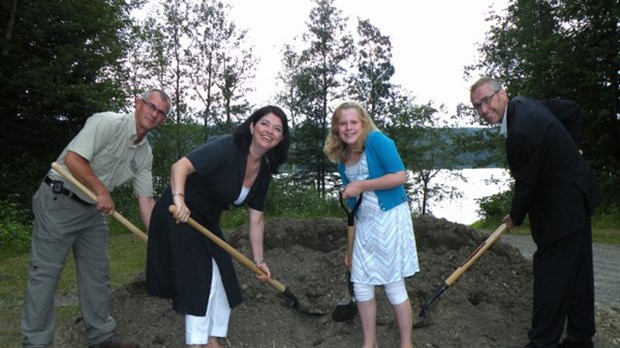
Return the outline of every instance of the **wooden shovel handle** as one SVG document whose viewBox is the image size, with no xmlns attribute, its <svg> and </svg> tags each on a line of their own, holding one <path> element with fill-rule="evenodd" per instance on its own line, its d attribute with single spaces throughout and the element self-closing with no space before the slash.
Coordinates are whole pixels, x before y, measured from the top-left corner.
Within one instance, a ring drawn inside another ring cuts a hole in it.
<svg viewBox="0 0 620 348">
<path fill-rule="evenodd" d="M 347 226 L 347 257 L 349 264 L 349 270 L 350 270 L 352 263 L 353 250 L 354 246 L 355 232 L 355 228 L 356 227 L 348 225 L 350 226 Z"/>
<path fill-rule="evenodd" d="M 73 185 L 79 189 L 85 194 L 90 197 L 93 201 L 97 201 L 96 195 L 80 182 L 66 169 L 56 162 L 52 162 L 51 167 L 64 178 L 69 181 Z M 144 242 L 147 242 L 148 238 L 146 234 L 138 228 L 116 211 L 114 211 L 112 216 L 116 219 L 133 233 Z"/>
<path fill-rule="evenodd" d="M 193 227 L 219 246 L 223 249 L 244 266 L 254 272 L 255 274 L 260 276 L 265 275 L 265 272 L 254 264 L 251 260 L 228 244 L 223 240 L 196 221 L 189 216 L 187 223 Z M 268 283 L 277 290 L 282 293 L 286 292 L 286 287 L 273 278 L 269 278 Z M 177 209 L 175 205 L 169 205 L 169 210 L 173 215 Z"/>
<path fill-rule="evenodd" d="M 446 280 L 445 283 L 450 286 L 482 255 L 489 247 L 493 245 L 498 238 L 506 231 L 507 231 L 507 227 L 505 223 L 502 223 L 486 240 L 473 251 L 463 264 L 456 269 Z"/>
</svg>

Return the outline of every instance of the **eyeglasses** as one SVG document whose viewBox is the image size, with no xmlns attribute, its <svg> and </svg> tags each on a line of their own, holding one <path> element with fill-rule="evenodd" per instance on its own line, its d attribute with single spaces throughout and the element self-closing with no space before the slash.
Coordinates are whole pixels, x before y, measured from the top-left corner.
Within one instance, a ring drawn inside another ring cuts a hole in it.
<svg viewBox="0 0 620 348">
<path fill-rule="evenodd" d="M 483 105 L 489 105 L 492 99 L 500 90 L 501 89 L 498 89 L 490 95 L 485 97 L 481 99 L 479 103 L 474 103 L 473 106 L 477 111 L 481 111 L 480 110 Z"/>
<path fill-rule="evenodd" d="M 156 112 L 158 116 L 160 116 L 164 118 L 167 118 L 168 113 L 165 111 L 158 109 L 155 104 L 152 103 L 148 101 L 143 98 L 140 98 L 140 99 L 151 111 Z"/>
</svg>

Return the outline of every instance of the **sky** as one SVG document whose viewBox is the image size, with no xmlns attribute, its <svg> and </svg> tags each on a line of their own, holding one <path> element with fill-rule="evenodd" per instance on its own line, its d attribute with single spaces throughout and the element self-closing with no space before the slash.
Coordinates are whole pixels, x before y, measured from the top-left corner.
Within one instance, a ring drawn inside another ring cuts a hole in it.
<svg viewBox="0 0 620 348">
<path fill-rule="evenodd" d="M 393 83 L 403 86 L 417 98 L 416 102 L 422 104 L 432 101 L 435 106 L 444 104 L 452 115 L 458 103 L 469 103 L 468 87 L 474 82 L 463 79 L 463 67 L 477 61 L 477 44 L 483 42 L 490 25 L 484 20 L 491 9 L 498 11 L 506 9 L 507 0 L 335 0 L 333 5 L 352 21 L 349 32 L 355 32 L 356 18 L 369 19 L 370 23 L 391 39 L 395 74 L 392 79 Z M 299 41 L 302 33 L 306 31 L 310 11 L 316 4 L 310 0 L 227 0 L 232 7 L 230 16 L 240 29 L 248 29 L 249 43 L 254 46 L 255 53 L 260 60 L 256 74 L 256 91 L 249 96 L 251 102 L 260 105 L 270 101 L 275 93 L 276 76 L 280 69 L 281 49 L 285 43 L 292 43 L 295 38 Z"/>
<path fill-rule="evenodd" d="M 490 25 L 485 20 L 490 10 L 501 11 L 507 7 L 507 0 L 336 0 L 333 5 L 352 21 L 348 32 L 355 33 L 356 18 L 369 19 L 370 23 L 391 39 L 395 74 L 392 79 L 393 83 L 403 86 L 417 98 L 416 103 L 423 104 L 432 101 L 434 106 L 445 105 L 449 114 L 454 114 L 458 103 L 469 103 L 469 87 L 477 77 L 470 81 L 464 80 L 463 68 L 477 60 L 477 44 L 483 42 Z M 306 31 L 310 10 L 316 5 L 310 0 L 225 0 L 232 6 L 231 18 L 240 29 L 248 29 L 249 43 L 254 46 L 254 52 L 260 60 L 256 74 L 256 91 L 248 96 L 251 103 L 262 105 L 270 102 L 276 91 L 276 76 L 280 69 L 281 51 L 285 43 L 293 43 L 295 38 L 300 42 L 301 34 Z M 463 194 L 462 198 L 444 202 L 431 208 L 435 216 L 461 223 L 470 224 L 478 219 L 476 199 L 506 190 L 505 182 L 507 174 L 499 169 L 463 173 L 470 178 L 469 183 L 456 183 Z M 503 178 L 499 184 L 490 184 L 486 182 L 490 177 Z"/>
</svg>

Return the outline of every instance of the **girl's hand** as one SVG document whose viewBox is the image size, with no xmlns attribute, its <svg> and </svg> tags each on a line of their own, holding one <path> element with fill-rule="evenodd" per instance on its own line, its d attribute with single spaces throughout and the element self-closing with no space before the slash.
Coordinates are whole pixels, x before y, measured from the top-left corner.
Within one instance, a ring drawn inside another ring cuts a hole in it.
<svg viewBox="0 0 620 348">
<path fill-rule="evenodd" d="M 345 268 L 350 269 L 352 265 L 351 262 L 345 254 L 344 260 L 344 264 Z"/>
<path fill-rule="evenodd" d="M 341 190 L 342 198 L 346 199 L 354 197 L 358 197 L 362 192 L 362 191 L 359 186 L 361 181 L 356 181 L 348 184 L 340 189 Z"/>
</svg>

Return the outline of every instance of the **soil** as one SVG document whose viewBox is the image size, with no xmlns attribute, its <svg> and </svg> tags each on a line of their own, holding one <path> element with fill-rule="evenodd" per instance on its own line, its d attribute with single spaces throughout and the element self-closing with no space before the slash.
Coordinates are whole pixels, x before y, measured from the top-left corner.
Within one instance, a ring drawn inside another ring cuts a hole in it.
<svg viewBox="0 0 620 348">
<path fill-rule="evenodd" d="M 421 271 L 406 280 L 416 322 L 427 325 L 414 329 L 414 347 L 522 347 L 527 341 L 527 332 L 530 324 L 532 284 L 531 261 L 525 258 L 518 249 L 500 240 L 487 250 L 461 277 L 430 305 L 430 316 L 423 322 L 418 316 L 422 305 L 488 236 L 482 233 L 460 224 L 430 217 L 413 219 Z M 343 218 L 318 218 L 304 219 L 278 218 L 266 222 L 265 255 L 273 276 L 300 301 L 301 308 L 290 307 L 284 295 L 273 287 L 259 282 L 250 270 L 236 263 L 239 280 L 243 290 L 244 302 L 232 312 L 228 336 L 220 342 L 228 347 L 361 347 L 361 328 L 358 316 L 349 321 L 337 322 L 330 317 L 338 302 L 349 300 L 346 275 L 342 262 L 346 243 L 346 224 Z M 116 335 L 140 342 L 142 347 L 184 347 L 184 318 L 173 311 L 169 301 L 148 296 L 145 290 L 144 274 L 139 274 L 134 281 L 116 290 L 112 297 L 111 312 L 117 322 Z M 594 347 L 603 348 L 620 347 L 620 306 L 602 306 L 597 303 L 597 331 Z M 398 332 L 390 306 L 381 289 L 377 288 L 377 328 L 380 347 L 398 347 Z M 80 347 L 84 341 L 84 329 L 79 317 L 73 322 L 57 329 L 55 347 Z M 251 255 L 246 227 L 242 226 L 226 235 L 230 244 L 245 255 Z"/>
</svg>

